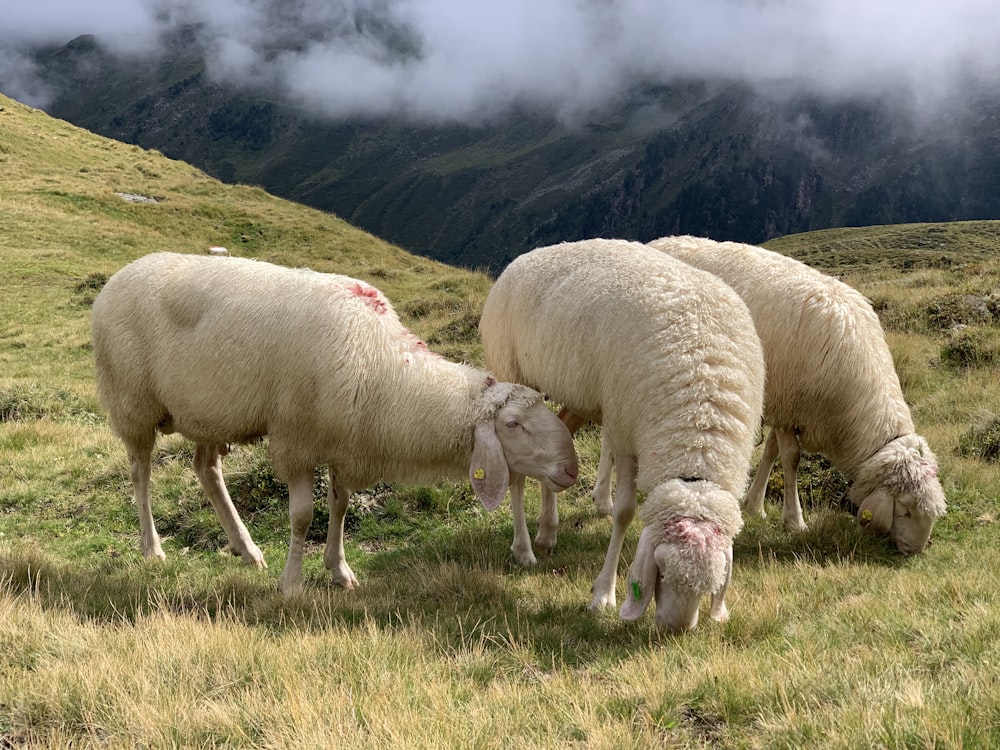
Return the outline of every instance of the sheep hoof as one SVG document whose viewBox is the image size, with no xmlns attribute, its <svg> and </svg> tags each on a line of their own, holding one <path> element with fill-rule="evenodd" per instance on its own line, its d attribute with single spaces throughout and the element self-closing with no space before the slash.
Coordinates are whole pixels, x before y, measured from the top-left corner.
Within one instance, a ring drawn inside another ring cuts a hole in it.
<svg viewBox="0 0 1000 750">
<path fill-rule="evenodd" d="M 244 565 L 254 567 L 258 569 L 266 569 L 267 565 L 262 552 L 256 545 L 251 545 L 241 550 L 231 546 L 229 549 L 231 554 L 240 556 L 241 560 Z"/>
<path fill-rule="evenodd" d="M 615 592 L 601 592 L 595 591 L 588 606 L 589 611 L 599 611 L 608 608 L 613 609 L 617 606 Z"/>
<path fill-rule="evenodd" d="M 797 519 L 793 518 L 783 520 L 784 525 L 788 531 L 795 533 L 803 533 L 808 531 L 808 525 L 800 518 Z"/>
<path fill-rule="evenodd" d="M 536 535 L 534 542 L 534 549 L 545 555 L 550 555 L 555 547 L 556 545 L 556 537 L 555 533 L 549 534 L 548 533 L 544 535 L 540 534 Z"/>
<path fill-rule="evenodd" d="M 359 588 L 359 583 L 352 570 L 346 566 L 342 569 L 332 571 L 332 581 L 334 585 L 339 586 L 347 590 L 353 590 Z"/>
<path fill-rule="evenodd" d="M 723 601 L 718 607 L 713 607 L 710 613 L 710 618 L 714 621 L 721 623 L 726 623 L 729 619 L 729 612 L 727 607 Z"/>
<path fill-rule="evenodd" d="M 612 512 L 612 502 L 610 497 L 604 498 L 599 498 L 594 495 L 594 505 L 597 515 L 602 516 L 610 516 Z"/>
<path fill-rule="evenodd" d="M 245 565 L 254 567 L 260 570 L 266 569 L 268 566 L 262 555 L 258 553 L 257 557 L 251 556 L 243 556 L 243 562 Z"/>
<path fill-rule="evenodd" d="M 162 562 L 166 560 L 166 556 L 158 543 L 153 548 L 143 548 L 142 553 L 145 560 L 156 562 Z"/>
<path fill-rule="evenodd" d="M 532 550 L 529 547 L 527 550 L 511 548 L 514 559 L 520 565 L 524 567 L 530 567 L 537 564 L 537 560 Z"/>
</svg>

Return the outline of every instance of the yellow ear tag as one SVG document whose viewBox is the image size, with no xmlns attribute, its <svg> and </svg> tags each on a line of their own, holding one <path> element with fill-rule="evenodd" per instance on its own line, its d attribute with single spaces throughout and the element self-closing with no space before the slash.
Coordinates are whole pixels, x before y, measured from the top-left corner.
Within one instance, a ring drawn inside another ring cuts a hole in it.
<svg viewBox="0 0 1000 750">
<path fill-rule="evenodd" d="M 485 478 L 485 471 L 482 467 L 477 467 L 473 472 L 473 477 L 478 480 L 481 480 Z"/>
<path fill-rule="evenodd" d="M 860 515 L 860 521 L 867 523 L 871 522 L 873 518 L 873 512 L 869 509 L 864 509 Z"/>
</svg>

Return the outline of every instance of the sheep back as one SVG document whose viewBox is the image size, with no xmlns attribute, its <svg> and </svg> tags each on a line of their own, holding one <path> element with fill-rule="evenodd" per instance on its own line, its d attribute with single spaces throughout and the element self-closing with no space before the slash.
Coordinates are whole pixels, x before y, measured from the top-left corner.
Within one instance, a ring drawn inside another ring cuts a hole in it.
<svg viewBox="0 0 1000 750">
<path fill-rule="evenodd" d="M 823 453 L 850 476 L 859 465 L 893 437 L 913 433 L 914 427 L 879 319 L 866 298 L 855 289 L 792 258 L 756 246 L 684 236 L 660 238 L 649 245 L 678 259 L 719 276 L 738 293 L 749 308 L 764 349 L 768 383 L 778 384 L 765 390 L 764 421 L 773 426 L 796 428 L 802 450 Z"/>
<path fill-rule="evenodd" d="M 197 442 L 213 444 L 247 442 L 268 434 L 272 460 L 279 477 L 336 459 L 338 475 L 346 486 L 364 487 L 378 479 L 416 481 L 465 472 L 472 447 L 475 400 L 483 391 L 485 374 L 434 355 L 402 325 L 390 304 L 375 288 L 350 277 L 284 268 L 253 260 L 159 253 L 135 261 L 111 277 L 93 305 L 92 326 L 99 394 L 115 431 L 126 440 L 151 441 L 157 427 L 164 432 L 176 431 Z M 455 434 L 451 443 L 420 439 L 423 434 L 451 434 L 458 419 L 471 426 L 466 434 Z M 420 406 L 420 430 L 400 429 L 407 423 L 415 404 Z"/>
</svg>

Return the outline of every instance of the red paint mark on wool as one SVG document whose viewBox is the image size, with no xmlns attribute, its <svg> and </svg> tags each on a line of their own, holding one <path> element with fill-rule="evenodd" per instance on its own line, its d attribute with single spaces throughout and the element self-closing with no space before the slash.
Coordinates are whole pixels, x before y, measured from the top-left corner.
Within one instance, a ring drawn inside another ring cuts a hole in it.
<svg viewBox="0 0 1000 750">
<path fill-rule="evenodd" d="M 377 289 L 363 282 L 358 281 L 349 287 L 349 291 L 356 296 L 360 297 L 372 307 L 377 314 L 385 314 L 389 308 L 388 302 Z"/>
<path fill-rule="evenodd" d="M 420 339 L 406 328 L 405 327 L 402 331 L 404 339 L 407 340 L 412 348 L 418 351 L 425 352 L 430 352 L 427 344 Z"/>
<path fill-rule="evenodd" d="M 673 517 L 664 524 L 665 537 L 675 539 L 691 547 L 704 551 L 711 547 L 715 547 L 719 545 L 723 537 L 722 529 L 713 521 L 699 520 L 688 517 Z"/>
<path fill-rule="evenodd" d="M 408 345 L 410 350 L 426 357 L 437 358 L 441 358 L 441 356 L 435 352 L 431 351 L 426 343 L 420 339 L 407 329 L 403 327 L 402 332 L 402 336 L 404 340 Z M 408 364 L 413 364 L 413 355 L 409 352 L 404 355 L 404 361 Z"/>
</svg>

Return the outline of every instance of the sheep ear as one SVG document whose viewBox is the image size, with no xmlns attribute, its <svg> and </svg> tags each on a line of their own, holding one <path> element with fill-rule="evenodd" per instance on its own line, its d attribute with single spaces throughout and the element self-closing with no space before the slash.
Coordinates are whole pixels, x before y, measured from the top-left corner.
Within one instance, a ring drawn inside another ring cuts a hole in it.
<svg viewBox="0 0 1000 750">
<path fill-rule="evenodd" d="M 889 533 L 891 529 L 894 515 L 894 509 L 893 498 L 883 489 L 877 489 L 866 497 L 859 507 L 857 516 L 859 524 L 870 527 L 876 532 Z"/>
<path fill-rule="evenodd" d="M 729 618 L 729 614 L 725 599 L 732 578 L 733 556 L 733 551 L 732 544 L 729 544 L 725 550 L 725 576 L 723 584 L 719 590 L 711 595 L 710 617 L 717 622 L 726 622 Z"/>
<path fill-rule="evenodd" d="M 620 610 L 620 615 L 624 620 L 633 621 L 642 616 L 655 594 L 659 572 L 656 557 L 657 543 L 648 527 L 641 532 L 634 559 L 628 574 L 626 596 Z"/>
<path fill-rule="evenodd" d="M 509 483 L 510 472 L 502 446 L 492 421 L 477 424 L 474 433 L 474 442 L 469 475 L 472 486 L 479 500 L 488 511 L 496 509 L 506 494 Z"/>
</svg>

